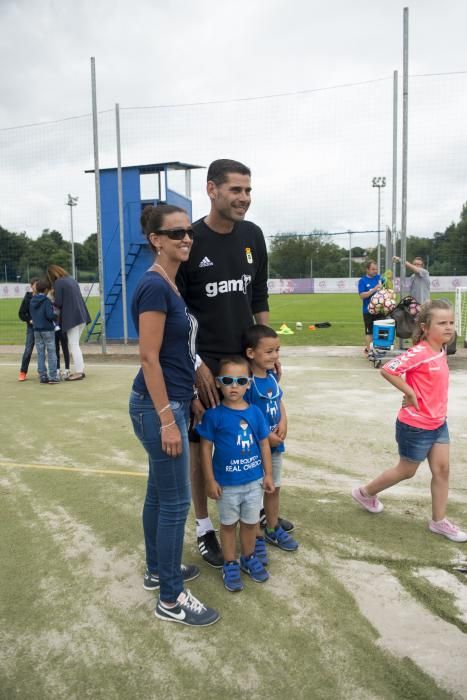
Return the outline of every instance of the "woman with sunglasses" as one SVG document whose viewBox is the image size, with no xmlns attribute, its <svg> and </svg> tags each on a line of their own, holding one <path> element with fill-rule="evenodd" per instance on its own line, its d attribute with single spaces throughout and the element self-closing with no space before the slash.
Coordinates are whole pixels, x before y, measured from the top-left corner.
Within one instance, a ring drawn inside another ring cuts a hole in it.
<svg viewBox="0 0 467 700">
<path fill-rule="evenodd" d="M 189 470 L 188 424 L 190 404 L 194 397 L 196 320 L 188 311 L 175 283 L 175 278 L 180 262 L 188 260 L 193 236 L 187 213 L 179 207 L 167 205 L 145 207 L 141 219 L 142 228 L 156 260 L 139 282 L 132 301 L 132 315 L 139 337 L 141 367 L 133 383 L 129 406 L 130 415 L 135 433 L 148 454 L 149 470 L 143 518 L 147 568 L 144 577 L 144 589 L 160 591 L 154 614 L 159 618 L 194 626 L 209 626 L 219 619 L 219 613 L 205 606 L 184 587 L 184 582 L 200 576 L 197 566 L 181 564 L 185 524 L 191 501 Z"/>
</svg>

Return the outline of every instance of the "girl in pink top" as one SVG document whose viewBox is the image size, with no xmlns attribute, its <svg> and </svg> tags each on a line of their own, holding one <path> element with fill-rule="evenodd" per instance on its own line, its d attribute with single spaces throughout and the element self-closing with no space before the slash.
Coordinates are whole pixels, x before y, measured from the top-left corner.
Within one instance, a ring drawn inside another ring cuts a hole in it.
<svg viewBox="0 0 467 700">
<path fill-rule="evenodd" d="M 467 542 L 467 534 L 445 517 L 448 494 L 449 468 L 449 434 L 446 419 L 449 375 L 445 347 L 453 337 L 454 327 L 452 307 L 447 300 L 439 299 L 424 303 L 421 308 L 413 340 L 415 344 L 406 353 L 386 363 L 381 370 L 381 375 L 404 395 L 396 423 L 396 439 L 399 450 L 399 462 L 394 468 L 386 470 L 365 486 L 353 488 L 352 496 L 363 508 L 372 513 L 383 512 L 383 505 L 377 496 L 379 492 L 414 476 L 421 462 L 427 458 L 432 475 L 431 487 L 432 499 L 432 519 L 429 523 L 429 528 L 433 533 L 442 535 L 456 542 Z"/>
</svg>

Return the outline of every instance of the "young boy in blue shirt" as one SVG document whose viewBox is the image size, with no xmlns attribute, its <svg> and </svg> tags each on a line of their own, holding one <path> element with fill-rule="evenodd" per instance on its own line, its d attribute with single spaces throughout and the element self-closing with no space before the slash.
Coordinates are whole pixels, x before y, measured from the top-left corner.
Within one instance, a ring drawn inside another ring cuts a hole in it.
<svg viewBox="0 0 467 700">
<path fill-rule="evenodd" d="M 277 333 L 269 326 L 258 324 L 249 327 L 242 338 L 244 352 L 249 361 L 252 376 L 249 388 L 245 395 L 245 400 L 252 405 L 257 406 L 263 414 L 269 427 L 268 439 L 272 455 L 272 473 L 275 489 L 272 493 L 264 493 L 264 508 L 266 516 L 266 525 L 263 538 L 259 529 L 256 541 L 256 555 L 266 566 L 268 562 L 265 541 L 285 551 L 291 552 L 298 550 L 298 544 L 294 538 L 281 527 L 279 516 L 282 459 L 282 455 L 285 449 L 284 442 L 287 432 L 287 419 L 282 390 L 278 384 L 275 366 L 279 359 L 280 343 Z"/>
<path fill-rule="evenodd" d="M 57 373 L 57 359 L 55 347 L 55 333 L 56 317 L 54 312 L 52 303 L 47 296 L 48 284 L 43 280 L 38 280 L 35 284 L 35 292 L 30 302 L 29 312 L 33 323 L 34 333 L 34 337 L 37 353 L 38 371 L 41 384 L 55 384 L 59 383 L 60 379 Z M 46 352 L 47 356 L 48 368 L 46 362 Z"/>
<path fill-rule="evenodd" d="M 201 463 L 205 479 L 208 496 L 217 501 L 220 520 L 220 536 L 224 556 L 223 577 L 225 588 L 232 592 L 241 591 L 243 587 L 240 570 L 246 572 L 255 582 L 265 582 L 270 576 L 255 554 L 255 544 L 263 491 L 271 494 L 274 490 L 272 475 L 271 454 L 268 441 L 269 429 L 260 410 L 255 406 L 249 406 L 244 397 L 250 383 L 248 362 L 242 356 L 220 359 L 216 384 L 223 396 L 222 404 L 206 411 L 196 429 L 201 437 Z M 240 521 L 240 564 L 236 557 L 236 530 Z"/>
</svg>

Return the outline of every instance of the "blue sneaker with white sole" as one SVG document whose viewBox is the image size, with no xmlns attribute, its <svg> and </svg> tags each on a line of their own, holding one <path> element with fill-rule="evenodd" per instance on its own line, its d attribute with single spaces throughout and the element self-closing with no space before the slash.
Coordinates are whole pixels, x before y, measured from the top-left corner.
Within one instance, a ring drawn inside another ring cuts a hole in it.
<svg viewBox="0 0 467 700">
<path fill-rule="evenodd" d="M 259 535 L 256 539 L 255 547 L 255 551 L 254 553 L 256 557 L 262 564 L 265 568 L 268 564 L 267 548 L 264 537 L 259 537 Z"/>
<path fill-rule="evenodd" d="M 247 557 L 243 556 L 240 557 L 240 566 L 241 570 L 247 573 L 251 577 L 253 581 L 261 583 L 265 582 L 270 577 L 263 565 L 255 555 L 254 553 Z"/>
<path fill-rule="evenodd" d="M 292 536 L 283 530 L 280 525 L 273 530 L 265 529 L 264 536 L 265 539 L 268 543 L 278 547 L 284 551 L 297 551 L 299 544 L 294 540 Z"/>
<path fill-rule="evenodd" d="M 240 567 L 238 561 L 232 561 L 228 562 L 225 562 L 223 566 L 223 578 L 224 586 L 228 591 L 233 592 L 239 592 L 244 588 L 240 573 Z"/>
</svg>

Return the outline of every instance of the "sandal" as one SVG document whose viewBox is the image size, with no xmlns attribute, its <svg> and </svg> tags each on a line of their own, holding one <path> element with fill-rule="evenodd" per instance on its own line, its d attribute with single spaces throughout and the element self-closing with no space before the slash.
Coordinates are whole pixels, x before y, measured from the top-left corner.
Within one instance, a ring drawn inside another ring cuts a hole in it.
<svg viewBox="0 0 467 700">
<path fill-rule="evenodd" d="M 73 373 L 66 377 L 65 381 L 76 381 L 81 380 L 85 378 L 85 374 L 84 372 L 82 373 Z"/>
</svg>

